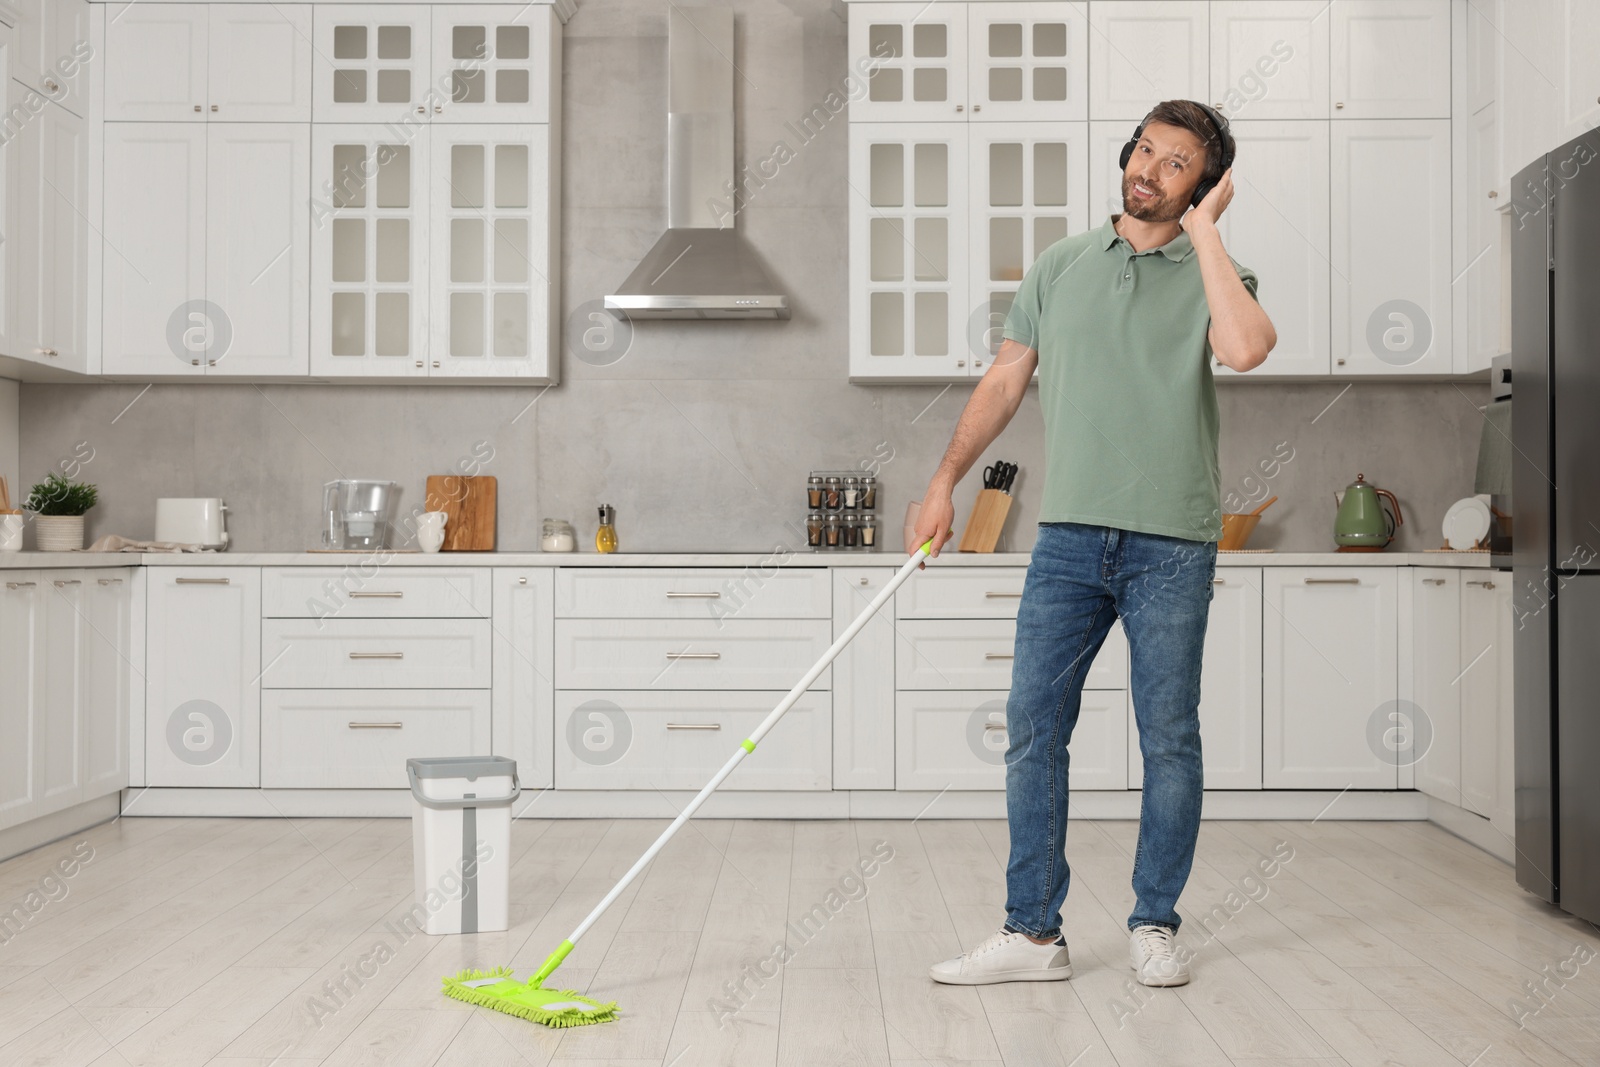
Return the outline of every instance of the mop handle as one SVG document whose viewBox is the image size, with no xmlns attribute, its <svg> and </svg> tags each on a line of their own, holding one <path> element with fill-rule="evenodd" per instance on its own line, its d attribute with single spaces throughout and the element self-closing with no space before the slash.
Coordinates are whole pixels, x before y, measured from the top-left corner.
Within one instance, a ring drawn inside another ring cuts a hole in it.
<svg viewBox="0 0 1600 1067">
<path fill-rule="evenodd" d="M 929 554 L 931 539 L 918 548 L 881 591 L 843 632 L 734 753 L 730 759 L 695 797 L 576 929 L 546 961 L 529 983 L 538 986 L 556 969 L 578 941 L 678 830 L 729 775 L 792 706 Z"/>
</svg>

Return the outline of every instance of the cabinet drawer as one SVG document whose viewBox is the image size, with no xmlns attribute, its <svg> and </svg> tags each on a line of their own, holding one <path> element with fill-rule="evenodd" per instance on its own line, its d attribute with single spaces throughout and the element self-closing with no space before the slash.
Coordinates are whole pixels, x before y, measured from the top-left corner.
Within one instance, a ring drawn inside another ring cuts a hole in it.
<svg viewBox="0 0 1600 1067">
<path fill-rule="evenodd" d="M 486 689 L 490 687 L 491 633 L 489 620 L 326 619 L 317 621 L 268 619 L 262 621 L 262 661 L 266 666 L 261 680 L 263 689 Z"/>
<path fill-rule="evenodd" d="M 1012 620 L 975 619 L 967 620 L 936 619 L 903 621 L 895 628 L 899 636 L 896 652 L 897 689 L 1010 689 L 1016 623 Z M 1118 620 L 1089 666 L 1083 687 L 1090 689 L 1121 689 L 1127 687 L 1128 643 Z"/>
<path fill-rule="evenodd" d="M 263 616 L 271 618 L 489 618 L 491 611 L 490 571 L 486 568 L 410 568 L 384 567 L 374 559 L 364 557 L 344 567 L 263 568 Z"/>
<path fill-rule="evenodd" d="M 563 691 L 556 694 L 555 780 L 557 789 L 700 789 L 769 713 L 781 697 L 773 692 L 683 692 Z M 831 699 L 828 693 L 809 692 L 803 695 L 723 784 L 723 790 L 827 790 L 831 788 Z"/>
<path fill-rule="evenodd" d="M 915 576 L 900 588 L 895 597 L 897 618 L 1015 618 L 1026 574 L 1026 567 L 953 567 L 942 570 L 931 568 Z"/>
<path fill-rule="evenodd" d="M 707 620 L 561 619 L 555 623 L 555 683 L 563 689 L 790 689 L 832 643 L 831 626 L 827 620 L 784 620 L 740 619 L 720 623 Z M 830 688 L 831 666 L 823 671 L 811 688 L 824 690 Z"/>
<path fill-rule="evenodd" d="M 826 619 L 831 616 L 831 587 L 827 569 L 783 567 L 774 563 L 737 569 L 642 569 L 559 568 L 555 596 L 556 616 L 572 618 L 662 618 L 717 621 L 732 619 L 793 618 Z"/>
<path fill-rule="evenodd" d="M 489 752 L 491 745 L 489 693 L 480 691 L 404 690 L 304 690 L 267 692 L 262 699 L 262 786 L 269 788 L 407 788 L 406 760 L 415 757 L 463 756 Z"/>
<path fill-rule="evenodd" d="M 900 692 L 896 698 L 896 788 L 900 790 L 1000 790 L 1005 788 L 1005 756 L 1009 741 L 1005 730 L 1007 693 L 992 691 L 949 691 L 941 692 Z M 1125 789 L 1127 785 L 1127 691 L 1085 690 L 1082 695 L 1079 717 L 1070 742 L 1070 789 Z"/>
</svg>

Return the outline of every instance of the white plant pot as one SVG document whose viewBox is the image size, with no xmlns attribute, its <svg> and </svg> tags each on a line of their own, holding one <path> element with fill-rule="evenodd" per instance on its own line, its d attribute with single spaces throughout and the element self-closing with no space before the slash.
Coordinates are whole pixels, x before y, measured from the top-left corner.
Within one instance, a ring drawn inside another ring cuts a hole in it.
<svg viewBox="0 0 1600 1067">
<path fill-rule="evenodd" d="M 53 516 L 37 515 L 34 520 L 36 530 L 35 539 L 37 551 L 63 552 L 83 549 L 84 537 L 84 516 Z"/>
</svg>

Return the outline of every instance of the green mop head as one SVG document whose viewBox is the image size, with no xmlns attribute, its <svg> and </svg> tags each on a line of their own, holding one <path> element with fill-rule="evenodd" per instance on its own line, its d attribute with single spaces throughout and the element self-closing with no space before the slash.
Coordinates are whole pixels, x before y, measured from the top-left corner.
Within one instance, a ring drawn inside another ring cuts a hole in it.
<svg viewBox="0 0 1600 1067">
<path fill-rule="evenodd" d="M 556 1028 L 560 1028 L 614 1021 L 618 1015 L 616 1002 L 602 1003 L 571 990 L 548 990 L 540 988 L 537 977 L 525 982 L 516 981 L 511 968 L 503 967 L 484 972 L 471 969 L 443 979 L 443 992 L 450 997 Z"/>
</svg>

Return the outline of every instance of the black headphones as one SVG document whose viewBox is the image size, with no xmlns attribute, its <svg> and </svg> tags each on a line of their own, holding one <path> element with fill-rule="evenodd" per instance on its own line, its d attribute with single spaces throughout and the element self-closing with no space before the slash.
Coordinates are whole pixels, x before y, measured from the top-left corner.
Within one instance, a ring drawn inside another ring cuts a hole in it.
<svg viewBox="0 0 1600 1067">
<path fill-rule="evenodd" d="M 1202 110 L 1211 122 L 1217 134 L 1217 141 L 1221 151 L 1221 166 L 1218 179 L 1205 178 L 1196 186 L 1190 202 L 1190 206 L 1197 206 L 1217 184 L 1221 173 L 1226 171 L 1234 162 L 1234 148 L 1227 120 L 1211 107 L 1198 101 L 1188 101 Z M 1138 126 L 1131 137 L 1122 148 L 1119 167 L 1125 172 L 1134 150 L 1143 134 L 1148 120 L 1148 116 Z"/>
</svg>

